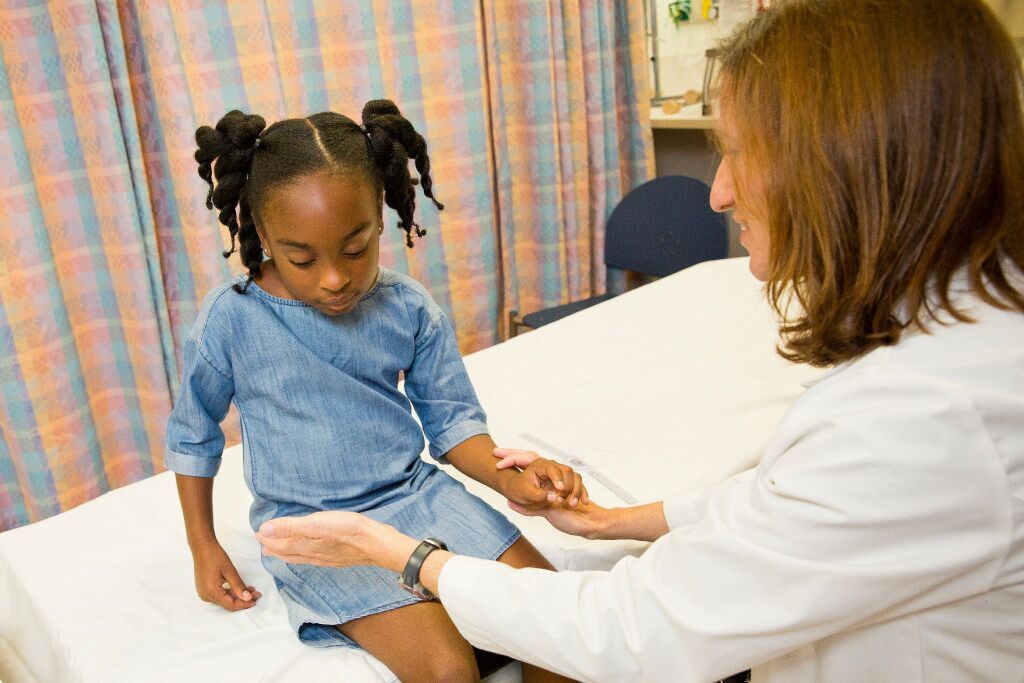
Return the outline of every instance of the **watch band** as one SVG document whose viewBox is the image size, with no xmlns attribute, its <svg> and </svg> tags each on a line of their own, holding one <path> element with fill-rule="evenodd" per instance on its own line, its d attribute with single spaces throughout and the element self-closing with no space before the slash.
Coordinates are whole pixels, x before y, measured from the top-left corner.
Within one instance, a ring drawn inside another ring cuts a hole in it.
<svg viewBox="0 0 1024 683">
<path fill-rule="evenodd" d="M 447 550 L 447 546 L 440 540 L 428 537 L 419 544 L 410 557 L 399 579 L 399 585 L 404 589 L 424 600 L 433 600 L 436 596 L 422 585 L 420 581 L 420 573 L 423 563 L 429 554 L 435 550 Z"/>
</svg>

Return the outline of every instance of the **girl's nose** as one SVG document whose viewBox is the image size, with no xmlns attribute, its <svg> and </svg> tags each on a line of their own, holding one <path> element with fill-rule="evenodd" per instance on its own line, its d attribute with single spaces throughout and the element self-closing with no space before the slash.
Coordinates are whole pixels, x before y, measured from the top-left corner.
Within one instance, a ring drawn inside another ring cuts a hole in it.
<svg viewBox="0 0 1024 683">
<path fill-rule="evenodd" d="M 713 210 L 717 212 L 724 212 L 734 208 L 735 201 L 732 174 L 724 160 L 719 165 L 711 188 L 710 199 L 710 205 Z"/>
<path fill-rule="evenodd" d="M 323 273 L 319 284 L 322 289 L 329 292 L 334 293 L 342 291 L 349 282 L 350 278 L 346 274 L 344 270 L 332 264 L 327 267 Z"/>
</svg>

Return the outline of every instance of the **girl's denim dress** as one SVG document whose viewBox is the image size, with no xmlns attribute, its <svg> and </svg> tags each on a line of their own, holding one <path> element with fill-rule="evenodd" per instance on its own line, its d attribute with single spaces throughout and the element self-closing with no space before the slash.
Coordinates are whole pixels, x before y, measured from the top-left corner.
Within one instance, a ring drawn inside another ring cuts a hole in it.
<svg viewBox="0 0 1024 683">
<path fill-rule="evenodd" d="M 245 480 L 254 498 L 249 517 L 253 530 L 269 519 L 328 510 L 354 510 L 391 525 L 414 538 L 438 537 L 455 553 L 496 560 L 520 535 L 515 526 L 446 473 L 420 458 L 426 432 L 432 457 L 438 458 L 469 437 L 486 433 L 485 415 L 472 388 L 447 319 L 423 287 L 408 277 L 381 267 L 376 284 L 351 312 L 332 318 L 301 302 L 272 296 L 252 283 L 243 295 L 230 285 L 245 282 L 244 275 L 214 290 L 206 298 L 185 344 L 183 382 L 168 425 L 165 464 L 172 472 L 210 478 L 217 472 L 225 440 L 219 425 L 233 399 L 241 416 Z M 356 645 L 332 626 L 418 601 L 398 586 L 396 574 L 376 567 L 330 568 L 288 563 L 263 555 L 263 564 L 273 576 L 299 638 L 312 646 Z M 399 388 L 399 374 L 405 372 L 404 394 Z"/>
</svg>

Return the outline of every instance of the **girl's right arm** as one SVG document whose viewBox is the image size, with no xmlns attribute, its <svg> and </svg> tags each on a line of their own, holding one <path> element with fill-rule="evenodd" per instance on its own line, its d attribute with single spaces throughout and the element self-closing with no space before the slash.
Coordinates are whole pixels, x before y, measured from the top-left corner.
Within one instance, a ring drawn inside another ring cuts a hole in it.
<svg viewBox="0 0 1024 683">
<path fill-rule="evenodd" d="M 183 512 L 187 540 L 193 557 L 196 590 L 202 600 L 216 604 L 230 611 L 235 611 L 252 607 L 261 595 L 255 588 L 244 583 L 227 554 L 216 538 L 213 522 L 212 496 L 213 478 L 176 474 L 177 488 Z"/>
</svg>

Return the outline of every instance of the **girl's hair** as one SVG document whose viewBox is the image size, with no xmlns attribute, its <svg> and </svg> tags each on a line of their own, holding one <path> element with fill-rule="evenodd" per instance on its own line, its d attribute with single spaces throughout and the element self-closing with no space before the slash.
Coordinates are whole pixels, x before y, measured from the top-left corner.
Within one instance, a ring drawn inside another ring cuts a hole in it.
<svg viewBox="0 0 1024 683">
<path fill-rule="evenodd" d="M 821 367 L 857 358 L 880 346 L 895 344 L 910 321 L 922 328 L 944 311 L 958 321 L 973 321 L 951 302 L 951 284 L 963 274 L 971 290 L 989 305 L 1024 312 L 1024 298 L 1012 271 L 1024 269 L 1024 128 L 1021 60 L 1004 28 L 981 0 L 783 0 L 725 41 L 718 49 L 723 102 L 738 135 L 740 173 L 759 183 L 751 197 L 764 197 L 762 212 L 770 233 L 767 298 L 784 319 L 794 300 L 799 312 L 783 324 L 781 356 Z"/>
<path fill-rule="evenodd" d="M 372 100 L 363 107 L 361 126 L 346 116 L 332 112 L 317 113 L 307 117 L 282 120 L 268 127 L 262 116 L 231 110 L 212 128 L 204 125 L 196 130 L 198 173 L 210 186 L 206 208 L 218 208 L 220 222 L 227 226 L 231 236 L 231 249 L 224 253 L 225 258 L 234 252 L 237 235 L 241 259 L 249 274 L 249 282 L 260 275 L 263 251 L 255 225 L 270 190 L 292 182 L 297 178 L 326 170 L 361 174 L 376 186 L 384 202 L 399 214 L 398 226 L 404 230 L 408 247 L 413 247 L 412 235 L 422 236 L 426 233 L 414 221 L 416 179 L 410 178 L 408 160 L 414 159 L 424 194 L 442 211 L 443 205 L 434 198 L 430 167 L 425 140 L 390 100 Z"/>
</svg>

